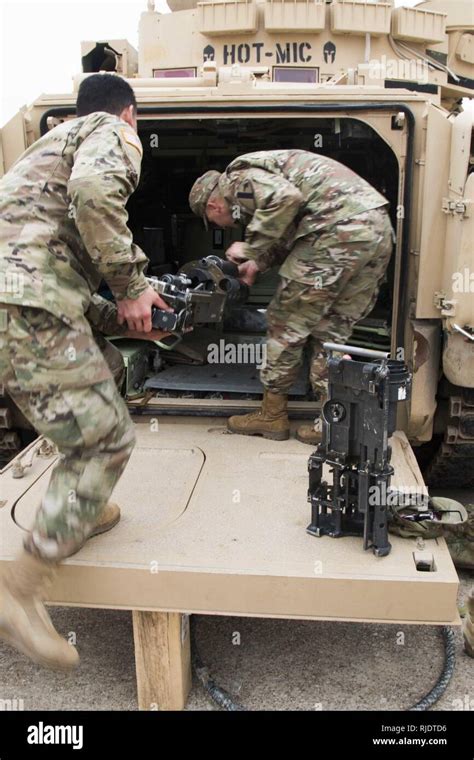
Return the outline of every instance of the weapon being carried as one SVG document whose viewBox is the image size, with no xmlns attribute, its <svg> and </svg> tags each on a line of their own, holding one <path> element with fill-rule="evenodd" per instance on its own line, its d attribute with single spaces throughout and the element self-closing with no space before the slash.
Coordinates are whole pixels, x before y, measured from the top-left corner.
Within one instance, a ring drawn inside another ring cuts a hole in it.
<svg viewBox="0 0 474 760">
<path fill-rule="evenodd" d="M 152 322 L 153 328 L 180 333 L 188 330 L 195 326 L 222 322 L 226 304 L 240 304 L 246 302 L 248 295 L 248 286 L 238 281 L 238 266 L 211 254 L 203 259 L 185 264 L 177 274 L 166 274 L 159 277 L 147 278 L 150 284 L 174 311 L 168 312 L 157 309 L 153 310 Z"/>
<path fill-rule="evenodd" d="M 397 402 L 410 398 L 411 376 L 403 362 L 389 359 L 381 352 L 325 343 L 324 347 L 329 351 L 328 400 L 322 408 L 323 429 L 322 441 L 308 461 L 309 479 L 308 499 L 312 508 L 312 517 L 307 532 L 315 536 L 329 535 L 336 538 L 345 535 L 363 535 L 364 549 L 371 548 L 376 556 L 389 555 L 387 497 L 393 468 L 390 464 L 391 452 L 388 439 L 396 429 Z M 366 362 L 332 358 L 332 350 L 377 357 L 376 361 Z M 323 463 L 330 465 L 332 484 L 323 480 Z"/>
</svg>

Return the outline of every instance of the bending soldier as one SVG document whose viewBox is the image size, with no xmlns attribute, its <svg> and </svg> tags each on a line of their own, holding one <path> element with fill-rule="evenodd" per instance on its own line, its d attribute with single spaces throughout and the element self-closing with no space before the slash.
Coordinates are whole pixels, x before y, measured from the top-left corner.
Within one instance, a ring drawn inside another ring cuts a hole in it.
<svg viewBox="0 0 474 760">
<path fill-rule="evenodd" d="M 309 343 L 312 351 L 310 379 L 314 391 L 323 397 L 326 391 L 324 341 L 347 343 L 355 324 L 373 308 L 392 251 L 394 236 L 387 209 L 387 200 L 365 181 L 345 166 L 331 159 L 300 150 L 277 150 L 247 154 L 232 161 L 223 173 L 209 171 L 193 183 L 189 199 L 192 212 L 221 227 L 231 227 L 239 223 L 246 226 L 244 242 L 234 242 L 226 253 L 227 258 L 238 264 L 242 280 L 251 286 L 259 273 L 279 263 L 280 283 L 267 311 L 268 330 L 266 363 L 260 375 L 264 390 L 262 407 L 258 412 L 229 418 L 228 427 L 231 432 L 283 440 L 289 438 L 287 407 L 288 393 L 299 372 L 305 346 Z M 320 440 L 320 434 L 313 425 L 299 427 L 297 438 L 313 445 Z"/>
</svg>

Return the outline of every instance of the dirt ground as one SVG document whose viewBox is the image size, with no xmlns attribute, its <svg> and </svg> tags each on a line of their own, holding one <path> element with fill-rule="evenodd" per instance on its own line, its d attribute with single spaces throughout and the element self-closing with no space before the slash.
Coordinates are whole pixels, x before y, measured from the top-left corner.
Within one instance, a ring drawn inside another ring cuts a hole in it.
<svg viewBox="0 0 474 760">
<path fill-rule="evenodd" d="M 405 710 L 431 690 L 441 671 L 443 659 L 443 645 L 440 629 L 430 626 L 406 626 L 205 616 L 193 616 L 198 648 L 202 659 L 219 685 L 226 689 L 249 710 Z M 76 673 L 67 675 L 50 672 L 35 666 L 15 651 L 0 643 L 1 699 L 21 700 L 25 710 L 137 710 L 132 624 L 130 612 L 69 608 L 56 608 L 51 611 L 53 620 L 61 634 L 76 633 L 82 663 Z M 474 660 L 463 654 L 461 632 L 456 630 L 456 672 L 445 694 L 433 709 L 453 710 L 474 709 Z M 194 678 L 193 688 L 186 706 L 186 710 L 212 710 L 217 709 Z M 462 572 L 459 598 L 461 603 L 474 579 L 474 573 Z"/>
</svg>

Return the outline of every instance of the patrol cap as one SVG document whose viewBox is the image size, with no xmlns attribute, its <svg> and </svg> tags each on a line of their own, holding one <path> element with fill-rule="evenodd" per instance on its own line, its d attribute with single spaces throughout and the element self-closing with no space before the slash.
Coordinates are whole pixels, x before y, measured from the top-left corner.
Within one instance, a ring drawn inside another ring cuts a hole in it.
<svg viewBox="0 0 474 760">
<path fill-rule="evenodd" d="M 210 196 L 218 184 L 221 174 L 215 170 L 210 170 L 197 179 L 192 186 L 189 196 L 189 204 L 193 212 L 202 218 L 207 229 L 206 207 Z"/>
</svg>

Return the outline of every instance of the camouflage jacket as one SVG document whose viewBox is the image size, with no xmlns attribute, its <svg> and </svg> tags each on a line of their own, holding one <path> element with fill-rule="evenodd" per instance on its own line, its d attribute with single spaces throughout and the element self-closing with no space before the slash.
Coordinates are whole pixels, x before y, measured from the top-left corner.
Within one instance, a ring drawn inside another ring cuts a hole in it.
<svg viewBox="0 0 474 760">
<path fill-rule="evenodd" d="M 117 321 L 117 309 L 116 304 L 96 293 L 91 296 L 89 306 L 85 315 L 93 331 L 110 337 L 123 335 L 129 330 L 125 321 L 121 326 Z"/>
<path fill-rule="evenodd" d="M 102 278 L 106 280 L 116 299 L 135 298 L 148 286 L 143 272 L 148 260 L 144 253 L 132 243 L 132 236 L 127 224 L 126 202 L 138 185 L 143 147 L 133 128 L 116 116 L 101 111 L 60 124 L 33 144 L 17 161 L 0 181 L 0 302 L 44 308 L 78 329 L 88 329 L 83 317 Z"/>
<path fill-rule="evenodd" d="M 258 152 L 242 155 L 230 163 L 219 181 L 219 188 L 223 197 L 229 202 L 234 218 L 246 226 L 245 238 L 247 257 L 256 260 L 260 270 L 264 271 L 285 259 L 297 239 L 322 230 L 341 220 L 347 220 L 365 211 L 383 206 L 389 202 L 367 182 L 345 166 L 329 158 L 301 150 L 277 150 Z"/>
</svg>

